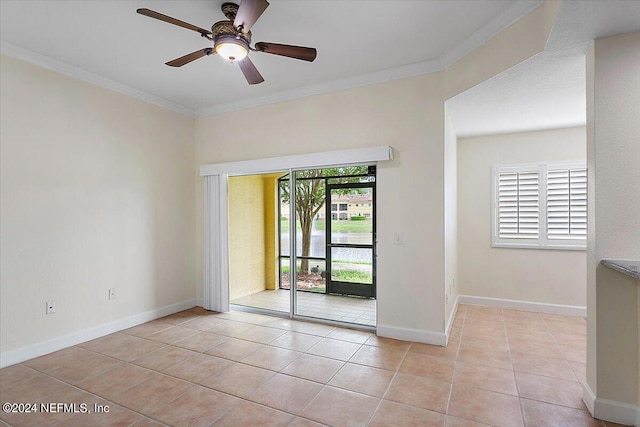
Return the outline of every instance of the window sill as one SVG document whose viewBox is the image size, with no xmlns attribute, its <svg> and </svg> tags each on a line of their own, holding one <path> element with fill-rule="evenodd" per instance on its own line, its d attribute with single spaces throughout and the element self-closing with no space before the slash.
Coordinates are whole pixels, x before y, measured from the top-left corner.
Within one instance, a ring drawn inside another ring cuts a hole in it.
<svg viewBox="0 0 640 427">
<path fill-rule="evenodd" d="M 586 251 L 587 249 L 586 245 L 582 246 L 572 245 L 547 245 L 531 244 L 515 243 L 493 242 L 491 246 L 492 248 L 513 249 L 526 249 L 549 250 L 578 251 Z"/>
</svg>

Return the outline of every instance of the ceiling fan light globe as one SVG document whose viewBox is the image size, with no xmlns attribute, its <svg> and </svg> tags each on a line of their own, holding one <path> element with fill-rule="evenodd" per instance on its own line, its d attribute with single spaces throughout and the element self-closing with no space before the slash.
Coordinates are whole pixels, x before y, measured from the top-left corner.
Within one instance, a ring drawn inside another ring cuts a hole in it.
<svg viewBox="0 0 640 427">
<path fill-rule="evenodd" d="M 226 37 L 223 39 L 215 41 L 215 49 L 216 53 L 225 59 L 231 62 L 239 61 L 245 58 L 248 54 L 248 47 L 239 40 L 235 39 L 235 37 L 228 38 Z"/>
</svg>

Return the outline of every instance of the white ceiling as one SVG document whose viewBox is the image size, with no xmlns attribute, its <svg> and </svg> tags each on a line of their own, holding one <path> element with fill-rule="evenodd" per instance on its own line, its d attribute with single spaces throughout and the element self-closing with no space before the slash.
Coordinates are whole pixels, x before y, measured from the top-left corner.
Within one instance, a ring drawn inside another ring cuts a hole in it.
<svg viewBox="0 0 640 427">
<path fill-rule="evenodd" d="M 586 81 L 585 54 L 594 39 L 607 36 L 640 30 L 640 1 L 601 1 L 565 0 L 562 5 L 559 14 L 544 52 L 447 101 L 447 110 L 451 118 L 458 137 L 465 137 L 584 125 L 586 121 Z"/>
<path fill-rule="evenodd" d="M 198 116 L 435 71 L 442 70 L 539 5 L 541 0 L 380 1 L 311 0 L 293 1 L 270 0 L 271 5 L 253 27 L 253 42 L 262 41 L 317 47 L 319 56 L 313 63 L 253 52 L 251 58 L 266 80 L 260 85 L 249 86 L 236 66 L 211 55 L 179 68 L 167 67 L 165 62 L 209 45 L 197 33 L 137 14 L 136 8 L 146 7 L 204 28 L 224 18 L 219 8 L 224 0 L 194 1 L 171 1 L 127 0 L 116 1 L 0 0 L 0 34 L 2 53 L 16 57 L 192 115 Z M 448 106 L 459 136 L 543 127 L 554 127 L 584 122 L 584 54 L 592 38 L 640 29 L 640 1 L 564 1 L 549 44 L 549 52 L 538 56 L 449 101 Z"/>
<path fill-rule="evenodd" d="M 205 28 L 224 18 L 219 6 L 226 0 L 192 1 L 155 1 L 141 0 L 109 1 L 1 0 L 0 5 L 0 35 L 5 53 L 15 56 L 37 54 L 40 61 L 54 59 L 59 67 L 71 66 L 77 75 L 88 71 L 96 80 L 103 79 L 195 111 L 197 115 L 237 108 L 282 97 L 294 97 L 305 92 L 316 93 L 387 78 L 387 74 L 422 73 L 442 69 L 442 62 L 453 62 L 540 4 L 540 0 L 514 1 L 492 0 L 442 1 L 273 1 L 252 29 L 253 42 L 263 41 L 317 47 L 318 57 L 313 63 L 254 52 L 250 57 L 265 79 L 261 85 L 249 86 L 237 66 L 214 56 L 206 57 L 179 68 L 168 67 L 163 63 L 212 44 L 195 32 L 137 14 L 135 9 L 145 7 Z"/>
<path fill-rule="evenodd" d="M 447 101 L 447 111 L 459 138 L 486 135 L 558 128 L 584 125 L 586 121 L 586 93 L 585 54 L 567 56 L 547 53 L 542 53 Z"/>
</svg>

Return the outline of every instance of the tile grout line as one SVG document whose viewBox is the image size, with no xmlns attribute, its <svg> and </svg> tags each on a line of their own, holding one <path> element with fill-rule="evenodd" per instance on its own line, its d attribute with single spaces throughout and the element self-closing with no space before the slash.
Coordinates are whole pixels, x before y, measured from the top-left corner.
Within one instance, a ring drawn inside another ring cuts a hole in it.
<svg viewBox="0 0 640 427">
<path fill-rule="evenodd" d="M 317 344 L 317 343 L 303 351 L 299 351 L 287 348 L 283 348 L 288 351 L 292 351 L 301 355 L 308 355 L 330 360 L 336 360 L 341 363 L 341 367 L 326 381 L 322 383 L 283 373 L 282 371 L 297 359 L 293 360 L 285 365 L 281 370 L 266 369 L 274 374 L 270 377 L 280 374 L 307 381 L 320 384 L 322 386 L 318 392 L 305 406 L 302 410 L 297 413 L 288 412 L 283 410 L 253 401 L 248 398 L 233 395 L 199 383 L 181 378 L 161 371 L 136 364 L 135 361 L 153 354 L 165 349 L 170 346 L 174 349 L 179 349 L 192 352 L 196 355 L 209 355 L 205 352 L 225 343 L 223 342 L 219 343 L 205 351 L 200 351 L 181 347 L 178 343 L 200 333 L 209 331 L 180 326 L 195 319 L 196 320 L 199 316 L 194 317 L 184 316 L 184 321 L 177 323 L 171 323 L 167 322 L 167 327 L 160 331 L 153 332 L 154 334 L 170 329 L 176 326 L 183 328 L 189 329 L 195 333 L 188 337 L 184 337 L 172 343 L 161 342 L 142 336 L 130 334 L 124 331 L 119 331 L 114 334 L 122 333 L 124 335 L 156 343 L 162 346 L 131 361 L 122 360 L 110 355 L 88 348 L 80 347 L 83 343 L 68 348 L 75 347 L 80 350 L 99 355 L 115 361 L 123 363 L 123 365 L 98 373 L 90 375 L 86 378 L 84 378 L 77 384 L 108 373 L 125 366 L 130 366 L 138 368 L 161 375 L 165 377 L 173 378 L 191 385 L 184 392 L 172 399 L 169 403 L 170 404 L 181 398 L 186 394 L 198 387 L 200 387 L 238 399 L 238 402 L 231 405 L 220 415 L 212 422 L 215 423 L 242 402 L 246 402 L 283 413 L 290 414 L 293 418 L 291 422 L 292 424 L 296 418 L 309 419 L 300 415 L 311 403 L 317 399 L 318 394 L 330 387 L 336 387 L 329 384 L 349 362 L 362 366 L 370 366 L 351 361 L 357 353 L 366 346 L 374 348 L 385 348 L 380 346 L 374 346 L 368 345 L 366 340 L 364 343 L 350 341 L 327 336 L 337 329 L 333 327 L 331 331 L 324 335 L 320 335 L 310 334 L 276 326 L 264 326 L 269 322 L 256 323 L 252 323 L 247 320 L 257 321 L 259 319 L 253 318 L 244 318 L 241 320 L 224 319 L 225 321 L 236 322 L 254 326 L 261 326 L 271 329 L 281 331 L 281 335 L 266 342 L 257 342 L 241 338 L 219 335 L 225 338 L 234 338 L 243 341 L 259 344 L 259 348 L 247 355 L 241 360 L 235 360 L 213 355 L 208 356 L 216 357 L 236 363 L 248 366 L 255 367 L 255 366 L 241 361 L 246 358 L 263 348 L 282 348 L 271 344 L 276 340 L 287 333 L 294 332 L 315 337 L 321 340 L 325 338 L 338 341 L 345 343 L 356 344 L 357 348 L 347 360 L 337 359 L 329 357 L 316 355 L 306 352 Z M 31 372 L 36 373 L 52 379 L 87 394 L 116 405 L 139 415 L 144 419 L 155 420 L 153 417 L 121 404 L 114 402 L 110 399 L 96 394 L 90 391 L 83 389 L 76 385 L 45 372 L 20 363 L 23 368 L 27 368 Z M 410 343 L 408 347 L 404 350 L 401 360 L 393 371 L 393 375 L 381 397 L 366 395 L 368 394 L 345 389 L 350 392 L 376 398 L 378 399 L 377 405 L 368 416 L 367 423 L 370 423 L 375 415 L 380 409 L 382 402 L 389 391 L 393 382 L 397 378 L 400 369 L 415 343 Z M 458 365 L 458 358 L 465 329 L 467 325 L 467 311 L 465 307 L 460 334 L 460 340 L 457 344 L 458 346 L 455 352 L 453 374 L 451 382 L 451 389 L 449 393 L 445 415 L 445 423 L 448 424 L 448 420 L 453 391 L 453 383 Z M 520 411 L 523 423 L 525 420 L 524 414 L 523 399 L 520 395 L 520 387 L 515 376 L 516 371 L 513 362 L 513 357 L 511 353 L 510 336 L 506 329 L 507 317 L 501 308 L 501 322 L 505 331 L 507 342 L 507 347 L 511 365 L 511 370 L 518 395 Z M 577 378 L 575 370 L 568 360 L 564 351 L 558 343 L 557 339 L 552 333 L 548 322 L 555 320 L 542 318 L 545 324 L 546 330 L 551 336 L 554 343 L 560 350 L 564 361 L 569 364 L 572 374 Z M 586 412 L 581 409 L 536 399 L 531 400 L 547 404 L 579 411 Z M 126 392 L 132 388 L 151 380 L 150 377 L 118 393 L 118 394 Z M 26 378 L 8 386 L 7 388 L 14 386 L 30 379 Z M 182 363 L 188 359 L 188 356 L 171 365 L 174 366 Z M 344 331 L 350 331 L 346 327 Z M 216 373 L 211 375 L 213 376 L 220 374 Z M 210 329 L 216 328 L 213 325 Z M 507 392 L 502 394 L 509 395 Z M 54 371 L 59 368 L 55 367 Z M 266 368 L 257 367 L 261 369 Z"/>
<path fill-rule="evenodd" d="M 342 362 L 342 366 L 322 385 L 322 387 L 314 397 L 301 409 L 299 413 L 302 414 L 305 410 L 308 407 L 315 401 L 322 391 L 329 387 L 329 384 L 334 377 L 339 373 L 353 356 L 361 349 L 364 344 L 360 344 L 359 348 L 352 354 L 347 361 L 343 361 L 338 359 L 326 358 L 333 360 L 338 360 Z M 309 353 L 304 353 L 306 354 L 318 357 L 325 357 Z M 309 418 L 303 417 L 302 418 L 308 419 L 314 422 L 318 422 Z M 319 342 L 308 349 L 308 350 L 318 344 Z M 292 376 L 295 378 L 300 378 L 298 377 Z"/>
<path fill-rule="evenodd" d="M 368 418 L 365 425 L 369 425 L 380 407 L 391 386 L 396 378 L 402 365 L 408 354 L 413 343 L 412 341 L 405 351 L 402 358 L 400 362 L 394 371 L 394 374 L 391 379 L 385 391 L 379 399 L 378 403 Z M 446 418 L 446 413 L 445 416 Z"/>
<path fill-rule="evenodd" d="M 464 316 L 462 316 L 462 323 L 460 335 L 460 342 L 458 345 L 458 349 L 456 350 L 456 354 L 454 358 L 454 368 L 452 377 L 451 382 L 451 387 L 447 401 L 447 404 L 445 412 L 445 425 L 447 425 L 449 416 L 450 407 L 453 394 L 454 381 L 458 362 L 458 356 L 462 342 L 462 338 L 464 333 L 464 328 L 467 318 L 466 319 L 467 310 L 465 305 L 464 312 Z M 454 320 L 455 323 L 455 317 Z"/>
<path fill-rule="evenodd" d="M 123 408 L 139 415 L 143 417 L 143 419 L 149 419 L 160 422 L 162 424 L 167 425 L 167 424 L 152 417 L 148 414 L 145 414 L 133 408 L 126 406 L 104 396 L 101 396 L 90 391 L 82 388 L 74 384 L 53 376 L 48 373 L 30 368 L 49 378 L 62 383 L 81 392 L 94 396 L 100 400 L 102 400 Z M 150 380 L 151 379 L 146 379 L 120 392 L 119 394 L 123 393 Z M 82 381 L 84 381 L 113 371 L 118 367 L 89 377 Z M 165 376 L 172 377 L 169 375 L 165 374 L 146 368 L 135 365 L 134 366 L 148 370 Z M 113 358 L 113 357 L 94 352 L 94 353 L 109 357 L 124 363 L 128 365 L 132 365 L 132 363 Z M 42 397 L 42 399 L 57 393 L 57 391 Z M 59 425 L 66 422 L 63 420 L 54 425 Z M 130 426 L 139 422 L 141 420 L 138 420 L 128 425 Z M 67 347 L 72 348 L 77 346 Z M 181 379 L 179 380 L 187 382 Z"/>
<path fill-rule="evenodd" d="M 260 404 L 240 396 L 233 395 L 192 381 L 188 381 L 182 378 L 160 371 L 143 366 L 134 363 L 134 361 L 147 356 L 170 346 L 173 347 L 183 348 L 172 343 L 160 343 L 165 345 L 158 349 L 152 351 L 140 357 L 131 361 L 122 360 L 106 354 L 101 353 L 97 351 L 78 347 L 79 349 L 91 352 L 99 355 L 104 356 L 119 362 L 139 368 L 167 377 L 173 378 L 183 382 L 192 384 L 192 386 L 174 399 L 166 404 L 170 404 L 184 395 L 192 389 L 196 387 L 201 387 L 230 396 L 239 400 L 248 402 L 273 410 L 279 411 L 297 417 L 298 415 Z M 166 425 L 165 423 L 148 415 L 142 413 L 133 408 L 120 404 L 111 400 L 88 391 L 68 382 L 52 376 L 47 373 L 25 365 L 26 368 L 33 370 L 57 381 L 59 381 L 81 391 L 92 395 L 138 414 L 145 418 L 151 419 Z M 117 394 L 121 394 L 150 380 L 151 379 L 147 379 L 123 390 Z M 84 381 L 112 371 L 119 368 L 117 367 L 110 370 L 96 374 L 84 379 Z M 214 423 L 223 416 L 240 403 L 238 402 L 233 405 L 215 420 Z M 257 367 L 240 361 L 222 358 L 223 359 L 248 366 Z M 274 373 L 274 376 L 282 371 L 274 371 L 266 369 Z M 170 366 L 185 362 L 182 360 Z M 205 354 L 207 353 L 194 351 L 199 354 Z M 247 357 L 259 350 L 257 350 L 246 356 Z M 158 342 L 153 340 L 147 339 L 147 341 Z M 323 388 L 328 384 L 323 384 Z M 258 343 L 266 346 L 267 344 Z M 327 358 L 333 360 L 338 360 L 336 359 Z M 136 337 L 145 339 L 144 337 Z M 216 376 L 216 373 L 211 376 Z M 254 341 L 242 340 L 252 342 Z M 210 355 L 214 357 L 219 356 Z M 266 368 L 256 367 L 262 369 Z M 291 376 L 295 378 L 299 377 Z M 342 361 L 346 364 L 347 362 Z"/>
<path fill-rule="evenodd" d="M 511 348 L 509 334 L 506 327 L 506 321 L 504 318 L 504 312 L 501 307 L 501 312 L 505 329 L 505 334 L 507 339 L 507 343 L 511 365 L 511 372 L 516 388 L 517 395 L 518 401 L 518 405 L 520 409 L 521 418 L 523 426 L 526 426 L 526 419 L 524 411 L 522 397 L 521 398 L 519 383 L 515 374 L 515 367 L 513 362 L 513 358 L 511 352 Z"/>
</svg>

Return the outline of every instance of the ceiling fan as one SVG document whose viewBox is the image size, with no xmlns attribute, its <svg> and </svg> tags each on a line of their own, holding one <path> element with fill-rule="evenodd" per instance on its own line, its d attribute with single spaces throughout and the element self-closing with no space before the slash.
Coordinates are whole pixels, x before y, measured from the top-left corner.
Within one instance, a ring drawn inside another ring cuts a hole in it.
<svg viewBox="0 0 640 427">
<path fill-rule="evenodd" d="M 313 62 L 316 58 L 317 52 L 315 48 L 304 47 L 265 42 L 257 42 L 253 48 L 250 46 L 252 33 L 250 29 L 270 4 L 265 0 L 241 0 L 240 5 L 233 3 L 224 3 L 221 7 L 223 14 L 229 19 L 214 23 L 210 31 L 146 8 L 137 9 L 137 13 L 197 32 L 203 37 L 213 42 L 213 47 L 207 47 L 168 62 L 165 64 L 174 67 L 180 67 L 202 57 L 217 54 L 231 62 L 237 63 L 249 84 L 258 84 L 264 82 L 263 78 L 248 56 L 250 51 L 272 54 Z"/>
</svg>

